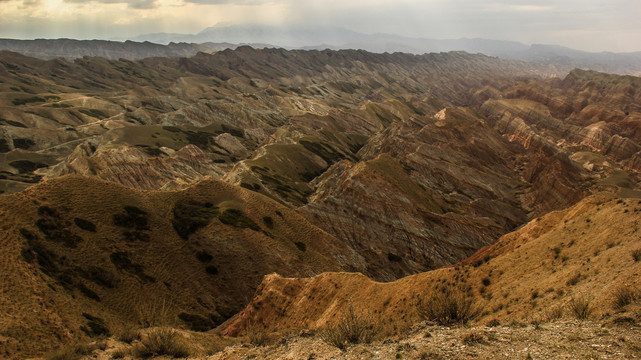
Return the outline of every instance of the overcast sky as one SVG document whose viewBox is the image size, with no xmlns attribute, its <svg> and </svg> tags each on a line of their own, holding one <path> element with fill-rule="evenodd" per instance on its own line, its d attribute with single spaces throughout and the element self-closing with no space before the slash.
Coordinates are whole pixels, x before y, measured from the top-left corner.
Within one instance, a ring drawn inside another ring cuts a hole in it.
<svg viewBox="0 0 641 360">
<path fill-rule="evenodd" d="M 589 51 L 641 51 L 641 0 L 543 0 L 535 1 L 513 0 L 480 1 L 474 0 L 0 0 L 0 38 L 60 38 L 94 39 L 132 38 L 138 35 L 157 32 L 196 33 L 217 23 L 279 25 L 309 24 L 316 26 L 336 26 L 366 33 L 389 33 L 415 37 L 449 39 L 465 37 L 514 40 L 529 44 L 535 43 L 556 44 Z"/>
</svg>

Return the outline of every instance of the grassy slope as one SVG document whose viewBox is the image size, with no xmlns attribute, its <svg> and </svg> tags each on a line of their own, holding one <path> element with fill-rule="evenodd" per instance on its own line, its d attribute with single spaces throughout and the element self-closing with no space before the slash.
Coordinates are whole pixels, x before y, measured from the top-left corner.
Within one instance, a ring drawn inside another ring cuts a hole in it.
<svg viewBox="0 0 641 360">
<path fill-rule="evenodd" d="M 38 185 L 19 193 L 0 197 L 1 249 L 0 267 L 3 275 L 1 304 L 0 337 L 8 357 L 14 352 L 32 353 L 84 336 L 79 328 L 88 322 L 83 313 L 102 318 L 110 332 L 140 324 L 164 324 L 189 327 L 176 316 L 182 312 L 220 321 L 234 312 L 249 298 L 264 275 L 275 271 L 290 276 L 309 276 L 320 272 L 340 270 L 336 258 L 350 256 L 337 240 L 309 223 L 292 211 L 259 194 L 212 179 L 204 180 L 183 191 L 175 192 L 138 191 L 115 184 L 77 176 L 64 176 Z M 224 224 L 215 216 L 207 226 L 182 239 L 172 226 L 174 204 L 183 201 L 195 201 L 201 204 L 209 203 L 222 215 L 226 209 L 237 209 L 257 225 L 256 229 Z M 113 214 L 125 214 L 124 206 L 133 206 L 146 212 L 147 228 L 128 229 L 114 225 Z M 48 219 L 62 225 L 63 239 L 81 238 L 74 248 L 48 239 L 36 225 L 38 219 Z M 84 230 L 74 224 L 73 218 L 81 218 L 95 224 L 96 232 Z M 212 258 L 199 260 L 197 255 L 204 251 Z M 132 241 L 125 236 L 126 231 L 137 232 Z M 48 216 L 45 207 L 56 211 L 57 216 Z M 19 229 L 25 229 L 34 236 L 22 236 Z M 305 243 L 305 252 L 296 243 Z M 28 242 L 27 237 L 38 238 Z"/>
</svg>

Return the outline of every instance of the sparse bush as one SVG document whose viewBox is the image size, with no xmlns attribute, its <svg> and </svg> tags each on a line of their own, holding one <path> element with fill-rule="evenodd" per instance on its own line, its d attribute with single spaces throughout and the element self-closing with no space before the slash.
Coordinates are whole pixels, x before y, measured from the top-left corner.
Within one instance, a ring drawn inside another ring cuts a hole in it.
<svg viewBox="0 0 641 360">
<path fill-rule="evenodd" d="M 272 218 L 268 216 L 264 216 L 263 219 L 264 224 L 270 229 L 273 229 L 274 225 L 273 219 Z"/>
<path fill-rule="evenodd" d="M 486 325 L 488 327 L 495 327 L 500 326 L 500 322 L 496 319 L 493 319 L 489 321 L 488 322 Z"/>
<path fill-rule="evenodd" d="M 90 221 L 80 218 L 74 218 L 74 223 L 80 228 L 84 230 L 92 232 L 96 232 L 96 225 Z"/>
<path fill-rule="evenodd" d="M 472 261 L 472 266 L 476 268 L 477 267 L 481 266 L 484 262 L 484 259 L 478 259 L 473 262 Z"/>
<path fill-rule="evenodd" d="M 574 286 L 575 285 L 582 279 L 582 275 L 579 273 L 576 274 L 566 282 L 566 285 L 570 286 Z"/>
<path fill-rule="evenodd" d="M 464 344 L 469 346 L 479 344 L 485 343 L 486 341 L 485 337 L 481 334 L 477 332 L 470 332 L 464 336 L 463 341 Z"/>
<path fill-rule="evenodd" d="M 612 307 L 616 310 L 619 310 L 632 303 L 639 297 L 639 293 L 634 289 L 625 286 L 621 286 L 615 290 L 614 294 L 614 298 L 612 303 Z"/>
<path fill-rule="evenodd" d="M 571 312 L 577 319 L 581 320 L 585 320 L 589 318 L 594 310 L 591 304 L 591 300 L 587 298 L 583 297 L 573 298 L 568 305 Z"/>
<path fill-rule="evenodd" d="M 218 216 L 218 208 L 209 203 L 205 203 L 189 200 L 187 201 L 180 201 L 175 204 L 173 211 L 174 217 L 172 220 L 172 224 L 175 230 L 181 238 L 186 239 L 193 233 L 209 224 L 212 218 Z"/>
<path fill-rule="evenodd" d="M 172 308 L 174 303 L 166 299 L 156 298 L 147 300 L 145 294 L 139 294 L 137 299 L 133 299 L 132 303 L 137 304 L 134 308 L 135 318 L 138 324 L 143 327 L 164 326 L 168 324 Z"/>
<path fill-rule="evenodd" d="M 419 311 L 426 319 L 442 325 L 459 324 L 464 324 L 473 319 L 479 314 L 479 310 L 471 297 L 466 294 L 462 289 L 458 288 L 453 289 L 448 287 L 441 291 L 434 291 L 425 298 L 420 306 Z"/>
<path fill-rule="evenodd" d="M 482 279 L 482 285 L 485 286 L 489 286 L 491 282 L 489 278 L 488 279 L 487 277 Z"/>
<path fill-rule="evenodd" d="M 294 243 L 297 248 L 301 251 L 304 252 L 306 251 L 306 247 L 307 247 L 305 243 L 301 242 L 296 242 Z"/>
<path fill-rule="evenodd" d="M 196 256 L 198 260 L 199 261 L 203 263 L 207 263 L 212 261 L 213 260 L 213 256 L 206 251 L 202 250 L 202 251 L 197 252 Z"/>
<path fill-rule="evenodd" d="M 150 330 L 146 337 L 142 338 L 141 342 L 135 347 L 133 352 L 136 357 L 147 358 L 164 355 L 176 358 L 183 358 L 190 355 L 191 351 L 184 338 L 175 330 L 168 328 L 158 328 Z"/>
<path fill-rule="evenodd" d="M 641 261 L 641 249 L 636 249 L 631 252 L 631 254 L 635 262 L 637 262 Z"/>
<path fill-rule="evenodd" d="M 341 349 L 345 349 L 349 344 L 366 343 L 370 343 L 374 337 L 380 330 L 376 322 L 371 315 L 362 313 L 357 313 L 354 308 L 353 303 L 351 303 L 336 325 L 327 328 L 321 332 L 321 338 L 327 343 Z"/>
<path fill-rule="evenodd" d="M 548 309 L 545 314 L 545 317 L 547 321 L 555 321 L 563 317 L 563 307 L 561 306 L 557 306 Z"/>
<path fill-rule="evenodd" d="M 207 266 L 206 269 L 205 269 L 208 274 L 213 275 L 217 275 L 219 272 L 218 268 L 215 266 Z"/>
<path fill-rule="evenodd" d="M 105 324 L 103 319 L 91 315 L 87 313 L 82 314 L 87 320 L 87 326 L 81 326 L 80 329 L 90 337 L 101 336 L 101 335 L 108 336 L 110 335 L 109 331 Z"/>
<path fill-rule="evenodd" d="M 388 253 L 388 260 L 392 262 L 400 262 L 402 261 L 402 257 L 396 254 L 392 253 Z"/>
</svg>

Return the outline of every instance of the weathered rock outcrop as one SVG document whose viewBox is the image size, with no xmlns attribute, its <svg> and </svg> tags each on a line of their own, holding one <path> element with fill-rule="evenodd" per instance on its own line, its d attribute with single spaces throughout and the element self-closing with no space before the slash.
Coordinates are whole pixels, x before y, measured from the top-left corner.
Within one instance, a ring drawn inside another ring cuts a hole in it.
<svg viewBox="0 0 641 360">
<path fill-rule="evenodd" d="M 618 199 L 609 194 L 599 194 L 585 199 L 569 209 L 551 213 L 532 221 L 515 232 L 505 235 L 494 245 L 483 249 L 465 262 L 449 267 L 407 277 L 388 283 L 376 282 L 360 274 L 348 273 L 328 273 L 309 278 L 288 278 L 275 274 L 266 276 L 247 307 L 223 325 L 225 335 L 243 335 L 251 325 L 259 324 L 269 331 L 284 331 L 301 328 L 322 329 L 341 320 L 349 307 L 353 306 L 355 313 L 372 317 L 385 334 L 397 333 L 421 320 L 421 310 L 432 293 L 458 288 L 467 289 L 467 294 L 482 310 L 476 321 L 482 325 L 491 319 L 502 321 L 545 319 L 551 308 L 563 309 L 575 298 L 588 298 L 595 310 L 595 317 L 609 313 L 616 289 L 624 287 L 631 288 L 641 286 L 638 274 L 640 264 L 630 254 L 638 245 L 636 230 L 641 201 L 637 199 Z"/>
</svg>

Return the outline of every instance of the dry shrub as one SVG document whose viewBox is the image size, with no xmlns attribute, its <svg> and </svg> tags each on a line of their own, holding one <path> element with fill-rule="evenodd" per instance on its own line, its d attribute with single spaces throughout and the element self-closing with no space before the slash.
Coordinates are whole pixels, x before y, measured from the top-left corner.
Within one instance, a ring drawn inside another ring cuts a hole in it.
<svg viewBox="0 0 641 360">
<path fill-rule="evenodd" d="M 636 249 L 632 251 L 631 254 L 635 262 L 637 262 L 641 261 L 641 249 Z"/>
<path fill-rule="evenodd" d="M 265 345 L 268 339 L 268 333 L 266 329 L 263 325 L 256 324 L 251 322 L 247 329 L 246 335 L 250 344 L 256 346 L 261 346 Z"/>
<path fill-rule="evenodd" d="M 486 324 L 487 327 L 496 327 L 501 325 L 499 320 L 495 319 L 490 319 Z"/>
<path fill-rule="evenodd" d="M 556 306 L 548 309 L 545 313 L 545 319 L 548 321 L 555 321 L 561 319 L 563 316 L 564 310 L 562 306 Z"/>
<path fill-rule="evenodd" d="M 441 325 L 461 324 L 465 324 L 479 315 L 480 310 L 476 305 L 473 298 L 468 295 L 463 289 L 457 288 L 446 288 L 445 291 L 435 291 L 428 295 L 422 302 L 418 311 L 428 320 L 433 321 Z"/>
<path fill-rule="evenodd" d="M 170 313 L 173 303 L 172 301 L 168 301 L 165 299 L 157 299 L 149 300 L 144 294 L 140 294 L 136 300 L 135 303 L 134 309 L 138 324 L 143 327 L 166 326 L 169 324 L 168 320 L 170 317 Z"/>
<path fill-rule="evenodd" d="M 583 297 L 573 298 L 568 305 L 571 312 L 576 318 L 580 320 L 584 320 L 588 319 L 594 310 L 591 304 L 591 300 L 587 298 Z"/>
<path fill-rule="evenodd" d="M 612 303 L 612 307 L 616 310 L 619 310 L 632 303 L 639 298 L 639 291 L 625 286 L 621 286 L 615 290 L 614 294 L 614 298 Z"/>
<path fill-rule="evenodd" d="M 466 334 L 462 340 L 464 344 L 470 346 L 478 344 L 482 344 L 486 342 L 486 340 L 484 336 L 480 333 L 476 332 L 471 332 L 467 334 Z"/>
<path fill-rule="evenodd" d="M 60 348 L 52 352 L 45 357 L 46 360 L 77 360 L 82 358 L 87 355 L 91 354 L 94 350 L 99 349 L 105 350 L 106 346 L 106 342 L 102 341 L 88 344 L 79 344 L 67 345 Z"/>
<path fill-rule="evenodd" d="M 140 330 L 136 328 L 126 328 L 121 332 L 117 335 L 117 339 L 122 342 L 130 344 L 134 341 L 139 340 L 140 340 Z"/>
<path fill-rule="evenodd" d="M 156 328 L 149 331 L 146 337 L 143 337 L 140 343 L 135 346 L 133 353 L 136 357 L 147 358 L 154 356 L 166 355 L 177 358 L 183 358 L 188 356 L 191 354 L 191 350 L 183 337 L 176 331 L 170 328 Z"/>
<path fill-rule="evenodd" d="M 380 328 L 371 314 L 357 313 L 351 301 L 349 307 L 340 320 L 335 326 L 324 329 L 321 333 L 321 338 L 327 343 L 341 349 L 345 349 L 349 344 L 370 343 L 374 337 L 380 332 Z"/>
</svg>

